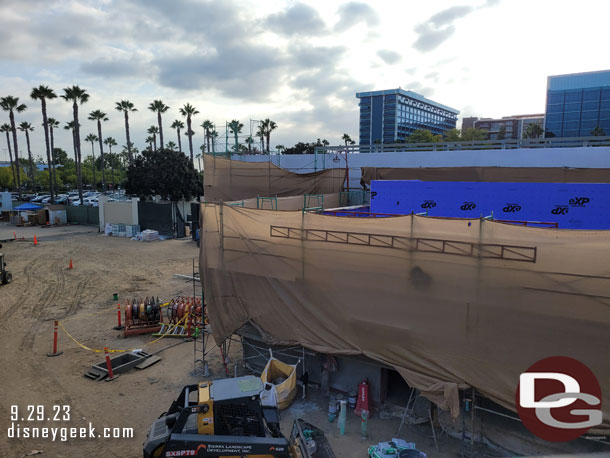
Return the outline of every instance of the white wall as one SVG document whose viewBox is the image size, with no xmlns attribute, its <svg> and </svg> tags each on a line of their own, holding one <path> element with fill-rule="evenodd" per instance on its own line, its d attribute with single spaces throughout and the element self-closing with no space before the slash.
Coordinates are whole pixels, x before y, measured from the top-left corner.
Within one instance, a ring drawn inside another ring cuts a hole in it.
<svg viewBox="0 0 610 458">
<path fill-rule="evenodd" d="M 550 148 L 527 148 L 496 150 L 427 151 L 380 153 L 354 153 L 348 155 L 350 174 L 350 187 L 359 187 L 361 172 L 360 167 L 366 166 L 375 167 L 453 167 L 476 166 L 533 167 L 609 168 L 610 168 L 610 147 L 599 146 L 597 147 Z M 273 163 L 283 168 L 299 173 L 308 173 L 316 170 L 316 155 L 308 154 L 306 155 L 274 155 L 270 156 Z M 344 155 L 330 154 L 319 154 L 317 158 L 317 170 L 328 168 L 345 168 Z M 268 162 L 269 156 L 264 155 L 234 155 L 232 159 L 253 162 Z"/>
</svg>

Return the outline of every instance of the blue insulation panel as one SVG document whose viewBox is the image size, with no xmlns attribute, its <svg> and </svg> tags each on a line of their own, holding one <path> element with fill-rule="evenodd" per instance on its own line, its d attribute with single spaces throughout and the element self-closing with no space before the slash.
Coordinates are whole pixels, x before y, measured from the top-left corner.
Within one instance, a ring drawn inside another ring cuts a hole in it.
<svg viewBox="0 0 610 458">
<path fill-rule="evenodd" d="M 610 184 L 602 183 L 518 183 L 496 182 L 445 182 L 388 180 L 371 182 L 371 212 L 376 213 L 405 214 L 427 212 L 429 216 L 476 218 L 493 215 L 494 219 L 505 220 L 557 222 L 559 228 L 582 229 L 610 229 Z"/>
</svg>

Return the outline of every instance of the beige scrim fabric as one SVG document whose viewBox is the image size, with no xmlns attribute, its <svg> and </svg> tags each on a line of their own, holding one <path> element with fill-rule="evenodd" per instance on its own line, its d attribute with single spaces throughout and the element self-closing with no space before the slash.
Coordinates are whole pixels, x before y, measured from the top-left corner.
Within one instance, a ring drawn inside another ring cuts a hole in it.
<svg viewBox="0 0 610 458">
<path fill-rule="evenodd" d="M 300 174 L 287 171 L 269 162 L 247 162 L 231 160 L 207 154 L 204 157 L 204 197 L 207 202 L 227 201 L 233 201 L 260 196 L 292 196 L 308 194 L 322 194 L 337 193 L 341 191 L 345 180 L 345 169 L 329 169 L 312 173 Z"/>
<path fill-rule="evenodd" d="M 201 212 L 202 236 L 200 267 L 215 339 L 220 342 L 250 319 L 273 343 L 300 344 L 315 351 L 338 354 L 362 354 L 395 367 L 410 384 L 443 407 L 458 415 L 458 388 L 472 386 L 491 399 L 512 410 L 519 374 L 539 359 L 555 355 L 566 355 L 582 361 L 595 373 L 603 389 L 604 429 L 610 421 L 610 366 L 608 362 L 610 332 L 610 231 L 559 230 L 515 226 L 491 221 L 431 218 L 408 215 L 388 218 L 346 218 L 299 212 L 258 210 L 203 203 Z"/>
<path fill-rule="evenodd" d="M 440 181 L 494 182 L 545 182 L 610 183 L 610 169 L 574 168 L 548 167 L 437 167 L 415 168 L 388 168 L 362 167 L 362 180 L 368 184 L 372 180 L 407 180 Z"/>
</svg>

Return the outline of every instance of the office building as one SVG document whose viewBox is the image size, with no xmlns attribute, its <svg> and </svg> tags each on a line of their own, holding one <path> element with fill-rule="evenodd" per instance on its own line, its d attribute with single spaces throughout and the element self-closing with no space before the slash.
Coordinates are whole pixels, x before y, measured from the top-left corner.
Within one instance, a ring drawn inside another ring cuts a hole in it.
<svg viewBox="0 0 610 458">
<path fill-rule="evenodd" d="M 577 137 L 590 136 L 592 131 L 597 127 L 602 128 L 605 134 L 610 135 L 610 70 L 551 76 L 547 77 L 547 89 L 545 127 L 546 137 Z"/>
<path fill-rule="evenodd" d="M 520 115 L 508 116 L 496 119 L 490 118 L 464 118 L 462 125 L 462 130 L 471 127 L 487 131 L 487 140 L 518 139 L 523 139 L 527 131 L 528 125 L 533 124 L 538 124 L 542 129 L 544 122 L 544 114 L 532 114 L 530 115 Z"/>
<path fill-rule="evenodd" d="M 356 96 L 359 100 L 360 112 L 360 145 L 369 145 L 383 143 L 393 143 L 404 140 L 413 132 L 417 130 L 426 129 L 435 134 L 441 134 L 450 129 L 456 128 L 457 117 L 459 111 L 428 99 L 416 92 L 399 89 L 383 90 L 357 93 Z"/>
</svg>

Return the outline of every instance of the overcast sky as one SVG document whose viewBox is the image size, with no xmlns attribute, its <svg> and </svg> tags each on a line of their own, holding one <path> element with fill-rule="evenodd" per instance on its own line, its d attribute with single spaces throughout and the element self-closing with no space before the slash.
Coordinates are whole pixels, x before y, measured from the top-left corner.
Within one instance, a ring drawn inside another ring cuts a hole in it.
<svg viewBox="0 0 610 458">
<path fill-rule="evenodd" d="M 111 120 L 103 124 L 104 136 L 113 136 L 121 146 L 125 144 L 122 114 L 114 110 L 114 102 L 129 98 L 140 111 L 131 115 L 132 141 L 142 149 L 147 129 L 157 118 L 146 108 L 153 99 L 161 99 L 172 108 L 164 115 L 165 141 L 177 140 L 169 125 L 179 117 L 178 108 L 188 101 L 201 112 L 193 121 L 197 127 L 207 118 L 215 122 L 223 136 L 225 121 L 239 118 L 249 132 L 250 119 L 272 118 L 280 126 L 272 135 L 272 146 L 324 138 L 337 145 L 345 132 L 358 139 L 357 91 L 403 87 L 460 110 L 462 116 L 497 116 L 543 112 L 547 75 L 606 69 L 610 68 L 606 52 L 609 3 L 605 0 L 501 0 L 457 1 L 433 0 L 426 2 L 379 0 L 374 2 L 319 0 L 250 0 L 0 0 L 0 95 L 17 95 L 29 108 L 17 117 L 37 126 L 33 136 L 34 156 L 43 154 L 40 104 L 28 98 L 32 87 L 45 83 L 60 93 L 65 86 L 76 84 L 87 90 L 91 98 L 81 109 L 82 133 L 97 132 L 94 123 L 86 120 L 86 114 L 98 108 L 106 112 Z M 49 102 L 49 114 L 64 123 L 70 119 L 70 106 L 60 98 Z M 63 129 L 56 145 L 72 152 L 71 138 Z M 5 138 L 0 138 L 0 159 L 7 159 Z M 195 145 L 203 143 L 202 129 L 196 127 Z M 9 116 L 0 111 L 0 120 L 5 123 Z"/>
</svg>

